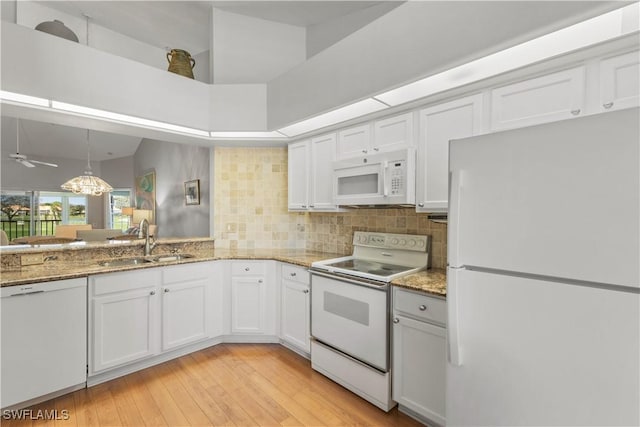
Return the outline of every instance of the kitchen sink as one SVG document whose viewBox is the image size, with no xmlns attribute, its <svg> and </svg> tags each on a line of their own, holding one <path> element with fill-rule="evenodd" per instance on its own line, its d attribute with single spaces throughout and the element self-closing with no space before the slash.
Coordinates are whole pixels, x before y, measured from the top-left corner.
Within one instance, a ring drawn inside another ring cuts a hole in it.
<svg viewBox="0 0 640 427">
<path fill-rule="evenodd" d="M 165 255 L 162 255 L 154 257 L 153 260 L 155 262 L 167 262 L 178 261 L 186 259 L 193 258 L 194 256 L 195 255 L 187 254 L 169 254 Z"/>
<path fill-rule="evenodd" d="M 98 262 L 99 265 L 107 267 L 117 267 L 128 266 L 139 265 L 153 262 L 153 259 L 139 257 L 137 258 L 118 259 L 107 261 L 102 261 Z"/>
</svg>

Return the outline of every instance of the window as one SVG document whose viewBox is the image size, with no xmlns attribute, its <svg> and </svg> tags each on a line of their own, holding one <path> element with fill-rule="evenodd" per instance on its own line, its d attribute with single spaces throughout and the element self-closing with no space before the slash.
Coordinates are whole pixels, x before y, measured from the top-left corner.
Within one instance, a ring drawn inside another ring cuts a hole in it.
<svg viewBox="0 0 640 427">
<path fill-rule="evenodd" d="M 132 193 L 131 189 L 114 189 L 109 195 L 110 202 L 108 208 L 108 212 L 107 216 L 109 223 L 107 227 L 124 231 L 131 227 L 131 216 L 127 212 L 127 208 L 131 208 L 131 197 Z"/>
<path fill-rule="evenodd" d="M 54 235 L 56 225 L 61 224 L 87 224 L 87 197 L 64 192 L 14 191 L 3 191 L 0 195 L 0 204 L 2 229 L 7 233 L 9 240 L 19 237 L 35 235 Z"/>
</svg>

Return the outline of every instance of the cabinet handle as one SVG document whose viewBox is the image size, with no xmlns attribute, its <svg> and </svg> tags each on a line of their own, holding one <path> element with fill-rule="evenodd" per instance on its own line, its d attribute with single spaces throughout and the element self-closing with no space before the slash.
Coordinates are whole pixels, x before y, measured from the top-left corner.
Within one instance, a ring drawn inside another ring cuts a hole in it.
<svg viewBox="0 0 640 427">
<path fill-rule="evenodd" d="M 295 272 L 290 273 L 291 276 L 294 277 L 297 275 Z"/>
<path fill-rule="evenodd" d="M 263 283 L 263 281 L 264 280 L 260 279 L 259 278 L 258 283 Z"/>
<path fill-rule="evenodd" d="M 369 150 L 364 149 L 363 148 L 362 153 L 366 154 L 368 151 Z"/>
<path fill-rule="evenodd" d="M 164 292 L 167 293 L 171 290 L 167 288 L 164 288 Z"/>
<path fill-rule="evenodd" d="M 420 207 L 424 207 L 424 202 L 423 204 L 422 202 L 417 205 Z"/>
<path fill-rule="evenodd" d="M 612 107 L 614 103 L 613 102 L 610 102 L 603 104 L 603 107 L 606 109 L 608 109 Z"/>
<path fill-rule="evenodd" d="M 303 293 L 307 294 L 310 292 L 308 291 L 310 290 L 306 289 L 302 291 L 304 292 Z"/>
<path fill-rule="evenodd" d="M 419 308 L 420 311 L 425 311 L 427 308 L 427 306 L 425 305 L 420 305 Z"/>
<path fill-rule="evenodd" d="M 151 291 L 150 294 L 152 296 L 156 294 L 156 293 L 155 289 L 154 291 Z"/>
<path fill-rule="evenodd" d="M 250 271 L 250 269 L 251 268 L 247 267 L 246 266 L 245 271 L 249 272 L 247 271 Z"/>
<path fill-rule="evenodd" d="M 571 110 L 571 114 L 575 116 L 579 115 L 581 111 L 581 109 L 574 109 L 576 110 Z"/>
<path fill-rule="evenodd" d="M 302 208 L 305 209 L 308 207 L 306 205 L 302 205 Z"/>
<path fill-rule="evenodd" d="M 393 319 L 393 323 L 397 324 L 398 323 L 400 322 L 400 319 L 396 317 L 396 318 Z"/>
<path fill-rule="evenodd" d="M 372 149 L 375 151 L 378 152 L 379 150 L 380 149 L 376 147 Z"/>
</svg>

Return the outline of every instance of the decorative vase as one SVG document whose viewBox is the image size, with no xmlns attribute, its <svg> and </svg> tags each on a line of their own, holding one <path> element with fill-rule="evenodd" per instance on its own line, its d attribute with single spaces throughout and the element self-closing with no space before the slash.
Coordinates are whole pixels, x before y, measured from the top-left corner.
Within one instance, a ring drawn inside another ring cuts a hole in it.
<svg viewBox="0 0 640 427">
<path fill-rule="evenodd" d="M 168 71 L 193 79 L 194 79 L 193 70 L 194 65 L 195 67 L 195 60 L 191 57 L 190 53 L 184 50 L 178 49 L 172 49 L 166 56 L 169 63 Z"/>
<path fill-rule="evenodd" d="M 75 42 L 79 42 L 79 40 L 75 33 L 67 27 L 65 26 L 63 22 L 54 19 L 53 21 L 46 21 L 39 24 L 35 27 L 36 30 L 51 34 Z"/>
</svg>

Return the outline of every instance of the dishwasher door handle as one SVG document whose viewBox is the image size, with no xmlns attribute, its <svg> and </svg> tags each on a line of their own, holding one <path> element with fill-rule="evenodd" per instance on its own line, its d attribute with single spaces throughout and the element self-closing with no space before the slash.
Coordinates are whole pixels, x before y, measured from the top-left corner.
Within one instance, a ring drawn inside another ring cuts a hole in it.
<svg viewBox="0 0 640 427">
<path fill-rule="evenodd" d="M 43 293 L 46 291 L 42 290 L 38 290 L 34 291 L 26 292 L 22 293 L 18 293 L 9 295 L 10 297 L 21 296 L 31 295 L 36 294 Z"/>
</svg>

